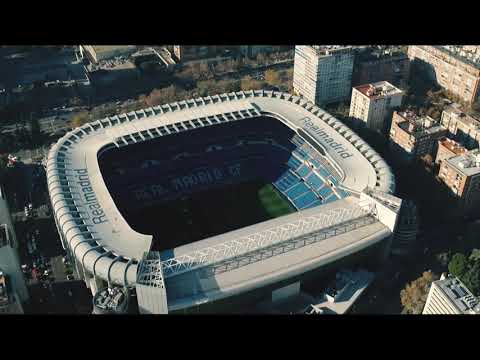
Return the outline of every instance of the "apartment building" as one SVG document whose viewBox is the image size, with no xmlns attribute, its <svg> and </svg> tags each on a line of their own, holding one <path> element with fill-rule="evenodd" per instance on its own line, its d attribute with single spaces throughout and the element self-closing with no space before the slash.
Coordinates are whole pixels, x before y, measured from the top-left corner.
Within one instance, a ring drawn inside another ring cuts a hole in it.
<svg viewBox="0 0 480 360">
<path fill-rule="evenodd" d="M 383 132 L 390 127 L 389 121 L 385 121 L 391 118 L 393 110 L 401 105 L 403 96 L 403 92 L 399 89 L 388 82 L 384 81 L 374 83 L 361 85 L 353 88 L 350 107 L 349 116 L 354 119 L 365 123 L 368 128 L 376 131 Z"/>
<path fill-rule="evenodd" d="M 436 314 L 443 315 L 466 314 L 480 314 L 480 302 L 470 291 L 457 277 L 450 276 L 446 277 L 443 273 L 441 279 L 433 282 L 430 288 L 426 303 L 424 308 L 422 314 L 428 314 L 432 315 Z"/>
<path fill-rule="evenodd" d="M 442 113 L 441 120 L 441 124 L 448 129 L 449 135 L 455 140 L 460 142 L 469 149 L 473 149 L 479 147 L 480 135 L 480 120 L 470 115 L 465 114 L 460 108 L 459 104 L 452 104 L 445 109 Z"/>
<path fill-rule="evenodd" d="M 242 45 L 239 50 L 242 55 L 250 58 L 254 58 L 261 53 L 266 54 L 277 52 L 281 51 L 284 46 L 272 45 Z"/>
<path fill-rule="evenodd" d="M 418 159 L 427 154 L 434 154 L 435 149 L 438 140 L 446 135 L 447 130 L 440 125 L 440 122 L 428 116 L 420 116 L 412 111 L 395 112 L 392 118 L 392 122 L 390 130 L 390 146 L 395 152 L 401 160 L 410 161 Z"/>
<path fill-rule="evenodd" d="M 419 46 L 415 45 L 408 48 L 408 57 L 417 65 L 435 82 L 445 89 L 460 97 L 466 104 L 471 104 L 478 100 L 480 83 L 480 62 L 474 61 L 452 50 L 451 46 Z"/>
<path fill-rule="evenodd" d="M 346 100 L 350 97 L 354 57 L 354 52 L 351 46 L 335 46 L 303 45 L 295 47 L 293 86 L 295 93 L 304 97 L 310 101 L 318 105 L 322 105 Z"/>
<path fill-rule="evenodd" d="M 128 56 L 135 52 L 137 48 L 135 45 L 101 45 L 103 46 L 95 45 L 79 45 L 80 53 L 82 57 L 86 56 L 93 63 L 97 63 L 106 60 L 121 56 Z"/>
<path fill-rule="evenodd" d="M 410 68 L 410 60 L 406 54 L 395 49 L 388 48 L 384 49 L 367 48 L 366 50 L 357 52 L 355 59 L 352 80 L 352 86 L 356 86 L 368 83 L 373 83 L 381 81 L 386 81 L 404 90 L 408 83 Z"/>
<path fill-rule="evenodd" d="M 459 201 L 459 209 L 466 213 L 470 213 L 479 210 L 480 200 L 480 149 L 475 149 L 453 157 L 442 160 L 439 172 L 439 177 L 445 184 L 455 195 Z"/>
<path fill-rule="evenodd" d="M 195 45 L 173 45 L 173 51 L 175 56 L 179 61 L 184 62 L 186 61 L 202 59 L 202 58 L 215 57 L 217 52 L 217 46 Z"/>
<path fill-rule="evenodd" d="M 435 158 L 435 165 L 436 163 L 439 167 L 445 159 L 453 158 L 452 157 L 465 154 L 468 150 L 464 146 L 452 139 L 444 137 L 438 140 L 436 157 Z"/>
</svg>

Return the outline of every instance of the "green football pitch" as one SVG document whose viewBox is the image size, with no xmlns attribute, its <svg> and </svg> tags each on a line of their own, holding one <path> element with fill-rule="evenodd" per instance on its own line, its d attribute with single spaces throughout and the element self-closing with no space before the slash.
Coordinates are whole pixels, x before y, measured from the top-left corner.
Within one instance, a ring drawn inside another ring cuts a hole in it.
<svg viewBox="0 0 480 360">
<path fill-rule="evenodd" d="M 248 183 L 233 185 L 192 194 L 185 198 L 153 206 L 131 215 L 127 220 L 134 229 L 145 234 L 154 234 L 153 250 L 164 250 L 203 239 L 291 213 L 296 211 L 295 207 L 271 184 L 258 181 Z"/>
<path fill-rule="evenodd" d="M 266 184 L 258 190 L 258 197 L 263 208 L 267 215 L 273 218 L 279 217 L 296 211 L 289 201 L 283 197 L 280 193 L 274 186 L 270 184 Z"/>
</svg>

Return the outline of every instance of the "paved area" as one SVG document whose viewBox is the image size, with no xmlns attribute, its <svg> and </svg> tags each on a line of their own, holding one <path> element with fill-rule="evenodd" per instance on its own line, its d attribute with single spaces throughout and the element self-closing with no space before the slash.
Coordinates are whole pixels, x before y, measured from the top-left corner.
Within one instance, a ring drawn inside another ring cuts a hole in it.
<svg viewBox="0 0 480 360">
<path fill-rule="evenodd" d="M 92 310 L 92 298 L 90 292 L 82 281 L 61 281 L 63 282 L 46 283 L 33 285 L 28 288 L 31 296 L 31 302 L 26 308 L 26 313 L 41 314 L 90 314 Z"/>
<path fill-rule="evenodd" d="M 66 269 L 64 264 L 62 260 L 62 256 L 57 256 L 52 258 L 51 259 L 51 265 L 53 278 L 57 281 L 65 281 L 67 280 Z"/>
</svg>

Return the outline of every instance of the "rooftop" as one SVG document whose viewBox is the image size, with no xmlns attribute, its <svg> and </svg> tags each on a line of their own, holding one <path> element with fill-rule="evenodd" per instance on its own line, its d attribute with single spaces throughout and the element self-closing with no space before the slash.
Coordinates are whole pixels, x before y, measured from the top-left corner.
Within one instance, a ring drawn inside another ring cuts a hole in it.
<svg viewBox="0 0 480 360">
<path fill-rule="evenodd" d="M 135 51 L 137 46 L 133 45 L 92 45 L 92 47 L 97 54 L 100 53 L 105 52 L 124 51 L 126 52 L 131 51 Z"/>
<path fill-rule="evenodd" d="M 420 116 L 412 111 L 409 110 L 405 111 L 396 113 L 405 120 L 398 123 L 398 126 L 411 135 L 415 137 L 421 137 L 425 135 L 432 134 L 443 130 L 443 127 L 441 127 L 439 121 L 436 120 L 428 116 Z"/>
<path fill-rule="evenodd" d="M 124 312 L 127 306 L 128 302 L 128 295 L 123 288 L 116 287 L 108 288 L 102 290 L 97 293 L 94 298 L 94 305 L 103 310 L 117 312 Z"/>
<path fill-rule="evenodd" d="M 462 111 L 459 104 L 454 103 L 445 108 L 444 112 L 454 114 L 458 117 L 459 121 L 466 125 L 467 126 L 472 129 L 480 129 L 480 119 L 477 118 L 473 116 L 467 114 Z"/>
<path fill-rule="evenodd" d="M 465 175 L 470 176 L 480 173 L 480 149 L 475 149 L 464 153 L 463 155 L 458 155 L 446 160 L 447 163 L 453 166 L 456 170 Z"/>
<path fill-rule="evenodd" d="M 352 46 L 342 45 L 310 45 L 311 48 L 315 51 L 318 56 L 328 56 L 332 55 L 336 53 L 347 53 L 352 51 L 353 47 Z"/>
<path fill-rule="evenodd" d="M 450 55 L 456 59 L 461 61 L 478 69 L 480 69 L 480 46 L 456 45 L 446 45 L 442 46 L 434 46 L 438 49 Z"/>
<path fill-rule="evenodd" d="M 371 47 L 366 47 L 363 51 L 359 51 L 356 55 L 356 59 L 362 62 L 367 62 L 372 61 L 394 59 L 409 59 L 406 53 L 400 50 L 400 46 L 379 46 Z"/>
<path fill-rule="evenodd" d="M 466 153 L 467 151 L 468 150 L 459 143 L 451 139 L 445 137 L 439 140 L 440 144 L 452 152 L 457 155 L 461 155 Z"/>
<path fill-rule="evenodd" d="M 351 271 L 342 271 L 337 274 L 341 282 L 340 286 L 344 285 L 341 290 L 342 294 L 335 299 L 335 302 L 331 302 L 325 297 L 323 301 L 313 305 L 316 309 L 322 309 L 324 313 L 343 314 L 347 312 L 359 297 L 374 279 L 375 274 L 364 270 L 360 270 L 355 272 Z"/>
<path fill-rule="evenodd" d="M 354 88 L 361 92 L 363 94 L 371 99 L 377 99 L 391 96 L 404 93 L 402 91 L 393 85 L 386 81 L 382 81 L 374 83 L 361 85 Z"/>
<path fill-rule="evenodd" d="M 442 290 L 442 291 L 451 301 L 457 308 L 460 311 L 465 314 L 480 314 L 480 303 L 479 299 L 474 296 L 470 291 L 457 277 L 449 276 L 444 278 L 442 275 L 442 279 L 434 282 L 434 284 Z"/>
</svg>

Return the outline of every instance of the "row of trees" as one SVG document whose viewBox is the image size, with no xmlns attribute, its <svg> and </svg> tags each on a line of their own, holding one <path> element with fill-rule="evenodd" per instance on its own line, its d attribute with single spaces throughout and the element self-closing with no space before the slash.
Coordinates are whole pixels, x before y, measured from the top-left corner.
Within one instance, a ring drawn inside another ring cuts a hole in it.
<svg viewBox="0 0 480 360">
<path fill-rule="evenodd" d="M 286 88 L 290 87 L 292 71 L 279 72 L 269 68 L 265 73 L 265 80 L 258 80 L 248 75 L 239 80 L 233 79 L 220 80 L 216 81 L 212 79 L 204 80 L 198 80 L 195 87 L 190 90 L 185 90 L 175 85 L 171 85 L 167 87 L 159 89 L 155 89 L 147 95 L 141 95 L 138 100 L 141 106 L 154 106 L 176 101 L 191 97 L 213 95 L 227 92 L 257 90 L 264 88 L 268 85 L 273 86 L 281 87 L 285 81 L 289 81 Z"/>
<path fill-rule="evenodd" d="M 279 61 L 293 59 L 293 52 L 282 52 L 280 53 L 275 53 L 267 54 L 259 53 L 255 59 L 251 59 L 246 57 L 242 57 L 235 59 L 231 59 L 219 61 L 217 63 L 197 62 L 186 64 L 181 69 L 176 75 L 178 79 L 191 81 L 206 80 L 210 80 L 217 76 L 237 72 L 243 69 L 252 69 L 273 64 Z"/>
</svg>

